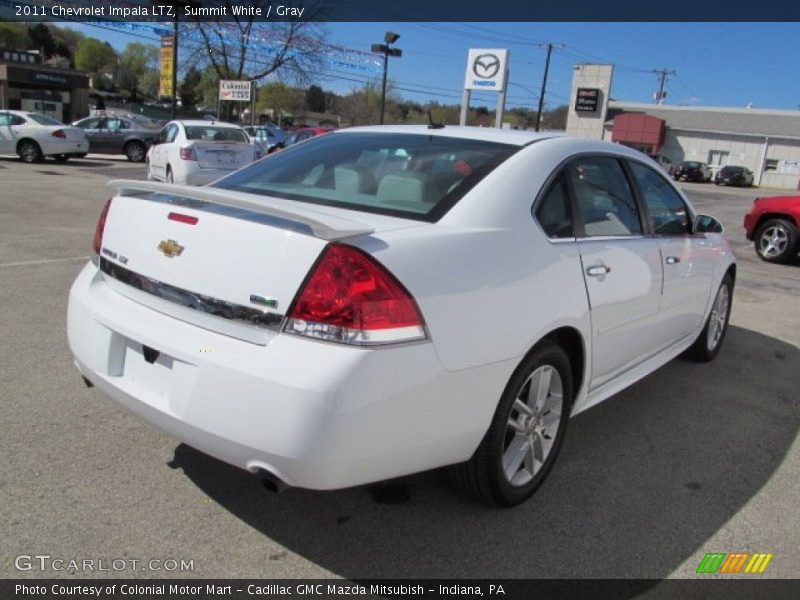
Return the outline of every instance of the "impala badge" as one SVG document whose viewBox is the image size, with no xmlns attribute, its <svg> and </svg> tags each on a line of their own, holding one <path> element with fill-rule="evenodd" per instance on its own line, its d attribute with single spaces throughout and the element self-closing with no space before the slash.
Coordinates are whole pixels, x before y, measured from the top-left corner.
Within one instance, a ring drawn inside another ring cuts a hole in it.
<svg viewBox="0 0 800 600">
<path fill-rule="evenodd" d="M 185 247 L 180 245 L 174 240 L 168 239 L 160 242 L 157 248 L 166 256 L 170 258 L 181 255 Z"/>
</svg>

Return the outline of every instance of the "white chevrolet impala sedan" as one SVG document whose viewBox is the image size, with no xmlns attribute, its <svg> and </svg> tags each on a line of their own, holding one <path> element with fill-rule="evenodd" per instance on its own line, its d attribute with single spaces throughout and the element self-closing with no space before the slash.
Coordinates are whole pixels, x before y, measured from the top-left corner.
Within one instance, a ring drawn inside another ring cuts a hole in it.
<svg viewBox="0 0 800 600">
<path fill-rule="evenodd" d="M 487 503 L 511 506 L 529 497 L 549 474 L 564 439 L 568 418 L 613 395 L 683 353 L 702 362 L 715 358 L 725 337 L 736 273 L 735 258 L 715 218 L 699 215 L 657 165 L 640 152 L 609 143 L 525 132 L 434 126 L 388 126 L 340 130 L 282 151 L 203 188 L 136 181 L 111 181 L 114 194 L 101 213 L 94 239 L 95 258 L 80 273 L 69 294 L 68 335 L 76 366 L 87 382 L 147 422 L 195 448 L 283 485 L 317 489 L 343 488 L 449 465 L 456 481 Z"/>
</svg>

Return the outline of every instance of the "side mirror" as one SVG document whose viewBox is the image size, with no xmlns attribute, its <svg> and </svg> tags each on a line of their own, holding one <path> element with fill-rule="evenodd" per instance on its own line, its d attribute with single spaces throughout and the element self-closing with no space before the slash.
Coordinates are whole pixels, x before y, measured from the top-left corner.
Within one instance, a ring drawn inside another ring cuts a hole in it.
<svg viewBox="0 0 800 600">
<path fill-rule="evenodd" d="M 720 234 L 723 233 L 724 229 L 721 223 L 713 217 L 706 215 L 698 215 L 695 220 L 693 228 L 693 233 L 716 233 Z"/>
</svg>

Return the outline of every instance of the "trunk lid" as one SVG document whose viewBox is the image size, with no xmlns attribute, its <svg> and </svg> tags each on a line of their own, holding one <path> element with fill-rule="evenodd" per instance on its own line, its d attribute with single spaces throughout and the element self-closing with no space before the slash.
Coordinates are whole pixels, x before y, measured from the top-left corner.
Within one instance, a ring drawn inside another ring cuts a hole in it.
<svg viewBox="0 0 800 600">
<path fill-rule="evenodd" d="M 265 344 L 274 335 L 278 325 L 308 273 L 328 241 L 373 232 L 370 225 L 284 201 L 221 190 L 147 182 L 113 181 L 109 184 L 118 190 L 107 214 L 99 262 L 105 281 L 117 291 L 140 303 L 185 321 L 251 342 Z"/>
</svg>

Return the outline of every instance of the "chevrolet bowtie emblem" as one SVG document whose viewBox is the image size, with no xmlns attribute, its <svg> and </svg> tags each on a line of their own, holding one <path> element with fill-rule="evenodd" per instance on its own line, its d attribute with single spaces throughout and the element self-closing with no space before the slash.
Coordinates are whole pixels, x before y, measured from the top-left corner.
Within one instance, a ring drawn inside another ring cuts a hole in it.
<svg viewBox="0 0 800 600">
<path fill-rule="evenodd" d="M 181 255 L 185 247 L 180 245 L 174 240 L 168 239 L 160 242 L 157 248 L 166 256 L 170 258 Z"/>
</svg>

